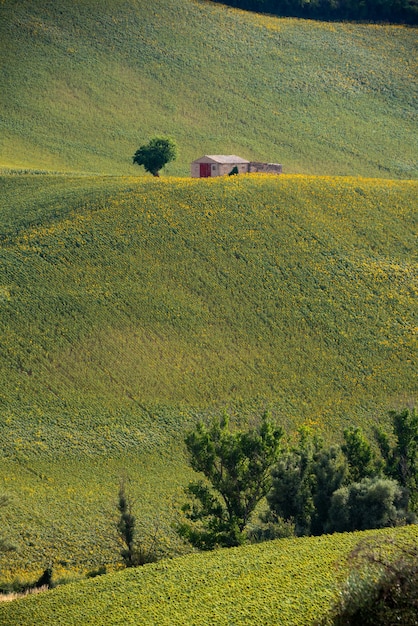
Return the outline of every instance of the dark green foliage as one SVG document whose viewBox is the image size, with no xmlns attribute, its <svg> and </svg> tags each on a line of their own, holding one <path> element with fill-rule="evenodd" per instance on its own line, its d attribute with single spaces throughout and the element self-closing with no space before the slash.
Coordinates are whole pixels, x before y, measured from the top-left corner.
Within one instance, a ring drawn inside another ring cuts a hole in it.
<svg viewBox="0 0 418 626">
<path fill-rule="evenodd" d="M 124 562 L 127 568 L 135 565 L 134 543 L 135 529 L 135 518 L 131 512 L 131 506 L 126 494 L 123 480 L 120 484 L 119 492 L 118 507 L 121 515 L 117 527 L 120 536 L 125 546 L 121 553 Z"/>
<path fill-rule="evenodd" d="M 329 510 L 333 493 L 345 483 L 347 475 L 347 466 L 339 446 L 332 446 L 326 449 L 323 448 L 318 451 L 314 457 L 313 468 L 313 473 L 315 477 L 313 496 L 313 500 L 315 509 L 312 517 L 311 530 L 311 534 L 316 535 L 320 535 L 324 533 L 328 517 Z"/>
<path fill-rule="evenodd" d="M 179 524 L 178 533 L 199 549 L 212 549 L 218 546 L 228 547 L 240 545 L 244 539 L 243 532 L 257 504 L 267 493 L 271 484 L 271 467 L 277 460 L 279 453 L 279 443 L 284 431 L 275 429 L 264 415 L 259 427 L 245 432 L 230 432 L 227 415 L 220 419 L 216 419 L 207 427 L 202 423 L 198 423 L 197 427 L 186 436 L 185 441 L 190 457 L 190 463 L 195 472 L 202 472 L 208 482 L 199 481 L 191 483 L 185 491 L 191 498 L 191 503 L 184 505 L 183 511 L 192 524 L 186 522 Z"/>
<path fill-rule="evenodd" d="M 234 166 L 231 171 L 230 171 L 228 175 L 230 176 L 234 175 L 238 175 L 239 171 L 237 166 Z"/>
<path fill-rule="evenodd" d="M 416 520 L 418 473 L 418 419 L 416 413 L 406 409 L 398 413 L 391 411 L 395 441 L 392 446 L 388 435 L 378 430 L 377 437 L 384 462 L 376 460 L 370 445 L 359 428 L 352 428 L 344 430 L 344 444 L 325 448 L 321 441 L 311 436 L 306 428 L 301 430 L 299 444 L 282 457 L 272 471 L 273 485 L 268 497 L 269 511 L 263 521 L 273 523 L 282 520 L 295 523 L 295 535 L 319 535 L 325 532 L 361 530 L 412 523 Z M 387 476 L 382 478 L 381 471 Z"/>
<path fill-rule="evenodd" d="M 37 580 L 33 586 L 33 588 L 40 588 L 44 587 L 51 588 L 53 587 L 52 578 L 53 570 L 51 565 L 49 565 L 43 572 L 39 579 Z"/>
<path fill-rule="evenodd" d="M 341 448 L 347 460 L 349 468 L 349 477 L 351 482 L 358 482 L 364 478 L 372 476 L 376 473 L 376 463 L 371 446 L 364 436 L 360 428 L 356 428 L 344 429 L 344 442 Z"/>
<path fill-rule="evenodd" d="M 311 524 L 314 511 L 313 493 L 315 482 L 315 478 L 312 468 L 314 455 L 318 451 L 321 444 L 318 439 L 312 437 L 307 429 L 303 428 L 299 431 L 299 446 L 293 448 L 279 460 L 272 472 L 272 488 L 267 497 L 270 511 L 265 520 L 273 521 L 282 518 L 286 521 L 295 523 L 295 534 L 299 536 L 310 534 Z"/>
<path fill-rule="evenodd" d="M 388 550 L 388 541 L 379 543 L 375 540 L 362 541 L 349 556 L 349 561 L 354 563 L 353 570 L 340 596 L 341 600 L 330 615 L 323 620 L 323 626 L 398 626 L 416 626 L 418 619 L 418 545 L 406 546 L 393 542 L 392 550 Z"/>
<path fill-rule="evenodd" d="M 123 481 L 120 482 L 118 508 L 121 515 L 117 527 L 121 539 L 124 545 L 121 554 L 123 560 L 126 567 L 135 567 L 154 562 L 161 558 L 162 552 L 158 546 L 159 540 L 159 529 L 157 524 L 154 524 L 153 532 L 146 539 L 138 538 L 136 530 L 136 519 L 131 510 L 131 503 L 125 492 L 125 486 Z"/>
<path fill-rule="evenodd" d="M 326 527 L 327 532 L 339 532 L 372 529 L 398 525 L 405 522 L 405 493 L 396 481 L 386 478 L 374 477 L 376 478 L 365 478 L 360 482 L 351 484 L 335 491 L 332 495 Z"/>
<path fill-rule="evenodd" d="M 270 509 L 267 519 L 273 520 L 280 518 L 294 522 L 296 535 L 323 534 L 333 492 L 343 484 L 347 474 L 347 465 L 338 447 L 334 446 L 326 449 L 320 439 L 311 435 L 307 429 L 302 429 L 299 433 L 300 438 L 298 447 L 293 448 L 287 455 L 282 458 L 273 470 L 273 486 L 267 497 Z"/>
<path fill-rule="evenodd" d="M 264 520 L 266 522 L 271 521 L 276 523 L 281 519 L 295 524 L 295 535 L 300 536 L 310 534 L 311 519 L 314 507 L 311 495 L 310 479 L 310 475 L 303 472 L 297 454 L 293 453 L 287 453 L 274 468 L 272 473 L 273 481 L 273 487 L 267 497 L 270 509 Z"/>
<path fill-rule="evenodd" d="M 181 523 L 178 528 L 179 535 L 200 550 L 212 550 L 218 546 L 231 547 L 243 544 L 243 535 L 236 521 L 228 512 L 227 508 L 213 492 L 209 486 L 200 481 L 191 484 L 184 490 L 191 499 L 191 503 L 184 506 L 183 511 L 188 519 L 194 523 Z"/>
<path fill-rule="evenodd" d="M 270 13 L 281 16 L 289 16 L 327 20 L 363 20 L 399 22 L 414 24 L 418 23 L 418 6 L 414 0 L 364 0 L 360 2 L 356 0 L 223 0 L 224 4 L 253 11 Z"/>
<path fill-rule="evenodd" d="M 385 463 L 384 470 L 386 475 L 398 481 L 400 485 L 406 489 L 408 501 L 407 504 L 407 509 L 418 513 L 418 415 L 415 410 L 405 409 L 399 412 L 394 411 L 390 412 L 395 439 L 395 443 L 392 446 L 388 435 L 380 430 L 376 432 L 377 440 L 381 453 Z"/>
<path fill-rule="evenodd" d="M 146 171 L 157 177 L 159 176 L 159 171 L 169 162 L 175 160 L 177 153 L 176 143 L 170 137 L 155 137 L 147 144 L 140 147 L 136 152 L 133 158 L 133 163 L 144 167 Z"/>
</svg>

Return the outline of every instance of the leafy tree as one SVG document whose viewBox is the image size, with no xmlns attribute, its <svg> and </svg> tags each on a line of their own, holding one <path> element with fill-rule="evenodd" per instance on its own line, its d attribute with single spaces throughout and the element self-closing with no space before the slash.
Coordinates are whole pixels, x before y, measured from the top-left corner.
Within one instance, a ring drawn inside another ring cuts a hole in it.
<svg viewBox="0 0 418 626">
<path fill-rule="evenodd" d="M 294 452 L 288 452 L 281 458 L 272 471 L 272 478 L 273 486 L 267 497 L 270 511 L 262 518 L 265 523 L 272 522 L 278 524 L 282 520 L 288 523 L 293 523 L 296 536 L 310 535 L 311 520 L 314 509 L 310 480 L 311 476 L 303 472 L 299 456 Z"/>
<path fill-rule="evenodd" d="M 265 517 L 265 521 L 277 521 L 281 518 L 288 522 L 293 522 L 295 526 L 295 534 L 299 536 L 310 535 L 312 519 L 315 509 L 313 498 L 315 479 L 312 469 L 314 455 L 319 449 L 321 445 L 320 440 L 312 437 L 310 431 L 304 427 L 299 430 L 299 445 L 294 447 L 281 457 L 272 470 L 272 488 L 267 496 L 269 507 L 269 512 Z"/>
<path fill-rule="evenodd" d="M 388 435 L 379 429 L 376 433 L 377 441 L 385 463 L 384 472 L 387 476 L 392 478 L 398 481 L 400 485 L 406 489 L 408 500 L 407 507 L 412 511 L 418 512 L 418 414 L 413 410 L 405 409 L 399 412 L 391 411 L 389 414 L 392 420 L 395 442 L 392 446 Z"/>
<path fill-rule="evenodd" d="M 313 498 L 315 510 L 312 517 L 311 532 L 314 535 L 320 535 L 324 533 L 328 517 L 329 510 L 333 493 L 338 489 L 346 482 L 347 474 L 347 464 L 342 454 L 339 446 L 331 446 L 327 449 L 320 449 L 314 457 L 313 467 L 313 471 L 315 478 Z"/>
<path fill-rule="evenodd" d="M 378 430 L 377 437 L 384 463 L 378 463 L 369 444 L 359 428 L 345 429 L 343 446 L 324 447 L 321 440 L 312 436 L 308 429 L 300 429 L 298 445 L 282 456 L 272 471 L 272 488 L 267 497 L 269 511 L 263 518 L 263 523 L 294 523 L 295 535 L 318 534 L 337 530 L 357 530 L 415 522 L 418 509 L 418 415 L 406 409 L 400 412 L 391 412 L 395 443 L 384 433 Z M 273 534 L 271 529 L 266 527 L 266 536 Z M 382 468 L 386 477 L 380 475 Z"/>
<path fill-rule="evenodd" d="M 332 496 L 326 528 L 327 532 L 339 532 L 361 530 L 394 526 L 405 521 L 405 494 L 397 482 L 387 478 L 375 477 L 373 478 L 365 478 L 359 482 L 345 486 L 335 491 Z"/>
<path fill-rule="evenodd" d="M 151 139 L 148 144 L 142 146 L 138 149 L 133 157 L 133 163 L 144 167 L 146 171 L 157 177 L 159 176 L 159 171 L 169 162 L 174 160 L 177 155 L 177 148 L 175 143 L 170 137 L 156 137 Z"/>
<path fill-rule="evenodd" d="M 187 434 L 185 441 L 190 457 L 190 464 L 195 471 L 203 474 L 207 481 L 200 480 L 190 483 L 186 490 L 191 499 L 182 509 L 188 521 L 180 524 L 177 529 L 179 534 L 199 549 L 209 550 L 219 546 L 228 547 L 240 545 L 244 540 L 244 531 L 257 504 L 267 493 L 271 485 L 271 468 L 278 458 L 280 441 L 283 435 L 282 428 L 275 429 L 264 414 L 259 427 L 245 432 L 231 432 L 227 415 L 215 420 L 207 427 L 201 422 L 197 424 L 196 429 Z"/>
<path fill-rule="evenodd" d="M 371 446 L 364 436 L 360 428 L 353 428 L 345 429 L 343 434 L 344 438 L 344 442 L 341 448 L 347 460 L 349 468 L 349 477 L 351 482 L 358 482 L 364 478 L 373 476 L 376 472 L 376 463 Z"/>
</svg>

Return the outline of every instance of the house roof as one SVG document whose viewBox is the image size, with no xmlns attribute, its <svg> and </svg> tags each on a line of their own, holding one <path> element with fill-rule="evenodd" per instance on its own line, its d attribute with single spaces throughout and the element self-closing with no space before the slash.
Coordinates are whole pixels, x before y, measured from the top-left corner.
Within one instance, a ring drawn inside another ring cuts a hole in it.
<svg viewBox="0 0 418 626">
<path fill-rule="evenodd" d="M 204 159 L 209 159 L 214 162 L 222 164 L 241 164 L 239 163 L 245 164 L 250 162 L 236 155 L 205 155 L 197 159 L 193 162 L 200 162 Z"/>
</svg>

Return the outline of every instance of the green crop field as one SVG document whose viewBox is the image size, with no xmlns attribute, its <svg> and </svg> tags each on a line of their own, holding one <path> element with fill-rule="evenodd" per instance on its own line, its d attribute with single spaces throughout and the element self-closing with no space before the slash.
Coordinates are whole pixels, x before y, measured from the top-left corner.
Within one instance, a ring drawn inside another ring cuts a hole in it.
<svg viewBox="0 0 418 626">
<path fill-rule="evenodd" d="M 315 22 L 256 15 L 197 0 L 102 0 L 99 4 L 91 0 L 3 0 L 0 4 L 0 113 L 1 125 L 0 168 L 121 174 L 134 174 L 131 157 L 140 144 L 156 134 L 171 134 L 180 146 L 180 158 L 166 169 L 169 174 L 186 175 L 191 161 L 203 154 L 236 154 L 249 159 L 282 163 L 286 173 L 374 176 L 392 178 L 417 178 L 418 147 L 416 129 L 417 66 L 416 29 L 402 26 Z"/>
<path fill-rule="evenodd" d="M 400 529 L 273 541 L 260 545 L 184 557 L 59 588 L 51 592 L 0 606 L 0 621 L 5 626 L 25 625 L 34 626 L 44 623 L 68 625 L 79 624 L 110 625 L 123 624 L 172 626 L 188 624 L 196 626 L 215 624 L 221 626 L 233 624 L 304 626 L 317 623 L 326 612 L 337 597 L 339 586 L 347 576 L 348 566 L 346 558 L 357 542 L 374 536 L 387 541 L 396 537 L 399 544 L 408 545 L 418 540 L 417 526 Z"/>
<path fill-rule="evenodd" d="M 51 563 L 55 578 L 75 578 L 78 582 L 45 595 L 0 607 L 1 624 L 75 623 L 185 623 L 252 623 L 262 603 L 268 625 L 280 611 L 289 624 L 307 623 L 327 610 L 346 571 L 332 568 L 354 545 L 357 535 L 279 542 L 208 555 L 190 555 L 172 528 L 192 473 L 185 458 L 184 433 L 196 422 L 227 410 L 234 428 L 253 424 L 266 409 L 290 439 L 301 424 L 317 429 L 329 441 L 339 439 L 345 426 L 360 425 L 369 436 L 377 424 L 388 426 L 388 411 L 416 403 L 417 220 L 416 29 L 403 26 L 316 22 L 256 15 L 199 0 L 79 0 L 0 0 L 0 492 L 10 499 L 0 510 L 1 536 L 17 546 L 15 551 L 0 555 L 0 582 L 33 580 Z M 142 538 L 157 528 L 164 554 L 181 557 L 132 572 L 117 572 L 122 562 L 116 529 L 119 480 L 125 479 Z M 249 159 L 284 163 L 284 176 L 254 175 L 202 180 L 188 178 L 190 161 L 204 154 L 234 153 Z M 156 180 L 131 164 L 138 145 L 161 133 L 175 138 L 180 155 Z M 80 583 L 81 576 L 105 566 L 111 575 Z M 313 573 L 318 577 L 318 596 L 307 598 Z M 300 569 L 292 587 L 292 566 Z M 271 587 L 288 590 L 278 596 Z"/>
<path fill-rule="evenodd" d="M 412 402 L 416 397 L 415 357 L 416 263 L 414 202 L 418 187 L 415 181 L 387 181 L 374 179 L 252 175 L 211 180 L 14 176 L 3 177 L 3 233 L 0 276 L 1 304 L 0 401 L 1 405 L 2 487 L 11 497 L 11 504 L 1 512 L 7 535 L 15 539 L 20 550 L 2 558 L 3 577 L 38 571 L 50 560 L 61 568 L 87 570 L 104 564 L 116 566 L 119 557 L 115 529 L 117 488 L 121 475 L 129 476 L 140 520 L 160 519 L 166 541 L 176 553 L 182 550 L 169 527 L 189 476 L 182 450 L 183 432 L 197 418 L 227 409 L 240 425 L 267 409 L 290 435 L 302 423 L 327 431 L 327 437 L 338 437 L 348 424 L 362 425 L 367 431 L 386 418 L 389 409 Z"/>
</svg>

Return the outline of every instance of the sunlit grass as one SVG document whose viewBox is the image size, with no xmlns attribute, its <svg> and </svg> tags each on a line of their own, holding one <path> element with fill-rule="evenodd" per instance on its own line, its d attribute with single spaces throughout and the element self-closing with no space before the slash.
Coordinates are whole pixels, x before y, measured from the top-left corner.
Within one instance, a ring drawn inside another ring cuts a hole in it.
<svg viewBox="0 0 418 626">
<path fill-rule="evenodd" d="M 91 0 L 84 3 L 4 0 L 0 6 L 2 142 L 0 156 L 0 167 L 72 172 L 136 173 L 131 158 L 138 146 L 155 134 L 171 134 L 181 148 L 178 160 L 167 167 L 167 174 L 188 175 L 190 162 L 203 154 L 235 153 L 249 159 L 282 162 L 285 172 L 413 178 L 417 176 L 415 29 L 400 26 L 333 24 L 256 15 L 194 0 L 134 0 L 100 3 L 100 12 Z"/>
</svg>

